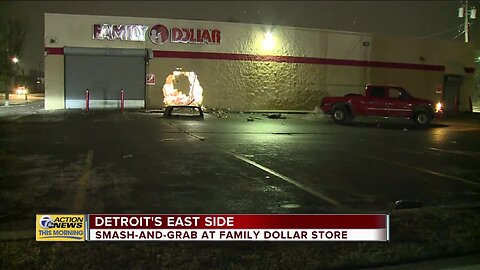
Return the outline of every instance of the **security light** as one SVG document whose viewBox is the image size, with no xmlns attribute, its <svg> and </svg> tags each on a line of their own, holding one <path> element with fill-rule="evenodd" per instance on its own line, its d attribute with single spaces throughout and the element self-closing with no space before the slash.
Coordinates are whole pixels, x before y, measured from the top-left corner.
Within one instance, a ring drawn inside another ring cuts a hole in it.
<svg viewBox="0 0 480 270">
<path fill-rule="evenodd" d="M 263 43 L 264 48 L 269 50 L 273 48 L 275 44 L 273 37 L 273 36 L 270 32 L 266 32 L 264 38 L 262 45 Z"/>
</svg>

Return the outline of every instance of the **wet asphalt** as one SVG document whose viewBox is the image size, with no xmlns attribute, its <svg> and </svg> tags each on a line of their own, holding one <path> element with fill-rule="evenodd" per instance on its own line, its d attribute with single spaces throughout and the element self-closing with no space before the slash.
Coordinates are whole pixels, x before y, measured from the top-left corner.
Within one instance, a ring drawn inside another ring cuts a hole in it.
<svg viewBox="0 0 480 270">
<path fill-rule="evenodd" d="M 48 213 L 313 213 L 371 213 L 395 211 L 395 201 L 401 199 L 421 202 L 423 207 L 480 203 L 480 117 L 457 117 L 437 121 L 429 128 L 418 128 L 407 120 L 377 119 L 357 119 L 353 125 L 336 125 L 325 115 L 310 114 L 286 115 L 287 119 L 268 119 L 262 114 L 224 114 L 219 118 L 214 114 L 206 114 L 204 121 L 163 119 L 160 113 L 105 111 L 61 111 L 59 112 L 0 118 L 0 231 L 33 230 L 35 214 Z M 255 121 L 246 121 L 249 116 Z"/>
</svg>

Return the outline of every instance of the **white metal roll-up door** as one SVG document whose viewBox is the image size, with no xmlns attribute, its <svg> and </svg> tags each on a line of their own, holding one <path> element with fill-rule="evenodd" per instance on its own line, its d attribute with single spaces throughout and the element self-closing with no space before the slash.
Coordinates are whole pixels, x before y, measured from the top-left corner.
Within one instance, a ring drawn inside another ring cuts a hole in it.
<svg viewBox="0 0 480 270">
<path fill-rule="evenodd" d="M 121 49 L 99 48 L 77 48 L 67 47 L 64 49 L 65 55 L 65 108 L 85 108 L 85 90 L 88 89 L 90 94 L 90 108 L 115 108 L 120 106 L 120 91 L 123 89 L 125 93 L 125 108 L 139 108 L 145 106 L 145 50 L 141 49 Z"/>
</svg>

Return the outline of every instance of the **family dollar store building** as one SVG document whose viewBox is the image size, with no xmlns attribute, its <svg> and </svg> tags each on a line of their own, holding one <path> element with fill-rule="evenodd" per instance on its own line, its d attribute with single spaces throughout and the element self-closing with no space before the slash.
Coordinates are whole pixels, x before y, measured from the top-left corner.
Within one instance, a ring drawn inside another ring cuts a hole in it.
<svg viewBox="0 0 480 270">
<path fill-rule="evenodd" d="M 201 105 L 210 108 L 238 110 L 312 110 L 319 105 L 322 97 L 352 93 L 363 93 L 365 84 L 396 85 L 402 86 L 415 96 L 435 100 L 444 100 L 448 110 L 457 99 L 461 110 L 468 110 L 468 99 L 474 92 L 474 68 L 475 49 L 472 44 L 406 37 L 265 25 L 207 21 L 130 17 L 55 14 L 45 14 L 45 109 L 86 108 L 85 93 L 88 88 L 90 95 L 90 108 L 115 108 L 120 106 L 120 91 L 125 90 L 125 108 L 157 109 L 173 104 Z"/>
</svg>

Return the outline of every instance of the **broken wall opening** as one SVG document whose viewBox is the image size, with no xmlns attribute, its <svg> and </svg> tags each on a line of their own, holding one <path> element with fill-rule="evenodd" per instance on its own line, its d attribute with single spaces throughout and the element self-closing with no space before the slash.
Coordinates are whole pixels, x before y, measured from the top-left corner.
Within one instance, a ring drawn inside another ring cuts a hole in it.
<svg viewBox="0 0 480 270">
<path fill-rule="evenodd" d="M 180 105 L 184 105 L 201 106 L 203 102 L 203 88 L 200 84 L 198 77 L 193 71 L 188 71 L 176 70 L 166 77 L 165 83 L 163 87 L 163 100 L 165 106 Z"/>
</svg>

